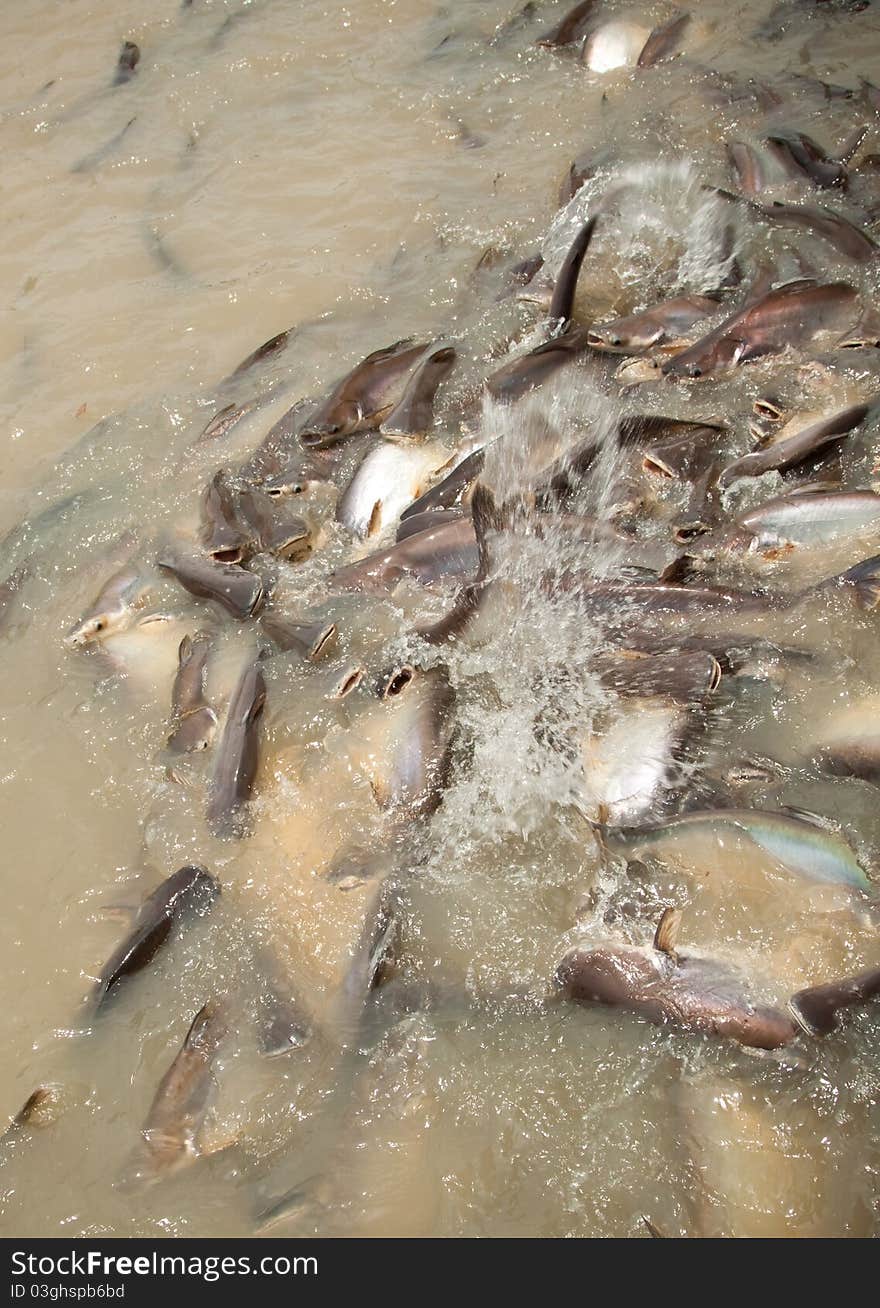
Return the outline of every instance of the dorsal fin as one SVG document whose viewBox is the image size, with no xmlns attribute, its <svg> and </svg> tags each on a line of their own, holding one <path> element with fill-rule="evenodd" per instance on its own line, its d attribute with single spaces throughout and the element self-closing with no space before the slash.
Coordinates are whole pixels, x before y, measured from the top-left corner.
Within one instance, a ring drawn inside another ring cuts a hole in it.
<svg viewBox="0 0 880 1308">
<path fill-rule="evenodd" d="M 500 531 L 502 526 L 502 518 L 493 493 L 482 481 L 477 481 L 471 499 L 471 510 L 477 544 L 479 561 L 476 581 L 485 581 L 490 572 L 491 560 L 488 542 L 488 536 L 491 531 Z"/>
<path fill-rule="evenodd" d="M 661 916 L 654 936 L 653 945 L 654 949 L 665 954 L 673 961 L 677 961 L 677 955 L 675 949 L 680 929 L 682 917 L 682 910 L 674 907 L 667 907 Z"/>
</svg>

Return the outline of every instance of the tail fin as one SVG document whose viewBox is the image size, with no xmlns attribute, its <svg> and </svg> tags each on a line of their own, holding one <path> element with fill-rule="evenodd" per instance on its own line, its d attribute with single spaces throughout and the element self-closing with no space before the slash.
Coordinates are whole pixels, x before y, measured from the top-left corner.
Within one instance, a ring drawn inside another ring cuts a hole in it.
<svg viewBox="0 0 880 1308">
<path fill-rule="evenodd" d="M 880 605 L 880 553 L 860 562 L 842 573 L 827 579 L 813 589 L 817 591 L 833 588 L 853 587 L 855 591 L 857 603 L 862 607 L 872 609 Z"/>
<path fill-rule="evenodd" d="M 483 482 L 478 481 L 471 496 L 471 508 L 477 544 L 479 563 L 476 582 L 483 582 L 488 578 L 491 568 L 491 557 L 488 540 L 489 532 L 499 532 L 503 526 L 503 518 L 493 493 Z"/>
<path fill-rule="evenodd" d="M 580 268 L 591 241 L 596 222 L 596 215 L 585 223 L 576 236 L 563 263 L 557 278 L 547 316 L 552 321 L 560 321 L 566 326 L 571 317 Z"/>
<path fill-rule="evenodd" d="M 790 1007 L 798 1022 L 811 1034 L 828 1034 L 836 1028 L 840 1010 L 847 1007 L 863 1005 L 880 995 L 880 967 L 833 982 L 798 991 L 791 999 Z"/>
</svg>

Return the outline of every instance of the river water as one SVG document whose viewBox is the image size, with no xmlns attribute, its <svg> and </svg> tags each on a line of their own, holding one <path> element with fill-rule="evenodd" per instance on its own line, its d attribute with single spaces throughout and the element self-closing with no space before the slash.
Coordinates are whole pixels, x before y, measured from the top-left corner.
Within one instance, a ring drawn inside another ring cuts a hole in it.
<svg viewBox="0 0 880 1308">
<path fill-rule="evenodd" d="M 645 199 L 600 227 L 581 278 L 576 314 L 588 323 L 682 290 L 713 290 L 725 257 L 702 185 L 733 186 L 724 144 L 792 125 L 834 151 L 862 123 L 879 149 L 875 112 L 860 99 L 829 97 L 811 78 L 857 90 L 880 56 L 877 6 L 700 0 L 680 57 L 651 69 L 599 71 L 535 43 L 567 6 L 502 0 L 363 0 L 348 7 L 305 0 L 157 0 L 148 10 L 130 0 L 32 0 L 0 11 L 0 121 L 4 198 L 0 351 L 2 576 L 26 563 L 28 573 L 2 634 L 0 797 L 5 911 L 0 917 L 0 1115 L 12 1116 L 38 1084 L 59 1087 L 56 1120 L 0 1142 L 0 1222 L 5 1235 L 249 1235 L 278 1194 L 297 1192 L 272 1234 L 499 1236 L 644 1236 L 643 1214 L 668 1235 L 870 1236 L 878 1232 L 877 1012 L 856 1013 L 836 1035 L 772 1058 L 653 1026 L 618 1010 L 547 1003 L 555 965 L 572 940 L 647 942 L 664 906 L 684 906 L 686 944 L 738 964 L 769 1000 L 880 962 L 873 905 L 802 879 L 741 838 L 677 845 L 610 867 L 590 828 L 632 772 L 665 750 L 670 714 L 663 701 L 613 703 L 584 669 L 603 637 L 578 608 L 551 600 L 537 578 L 571 563 L 562 529 L 510 555 L 500 596 L 468 639 L 430 650 L 410 633 L 449 608 L 457 586 L 335 595 L 328 572 L 365 552 L 335 521 L 328 485 L 306 498 L 319 546 L 304 565 L 279 565 L 283 608 L 336 621 L 340 647 L 315 667 L 283 654 L 266 662 L 268 692 L 250 838 L 218 841 L 204 827 L 206 765 L 200 756 L 171 781 L 163 757 L 179 640 L 207 625 L 217 632 L 208 692 L 221 711 L 256 636 L 157 574 L 146 613 L 168 619 L 107 639 L 103 653 L 69 650 L 62 639 L 112 572 L 132 556 L 151 567 L 163 538 L 196 533 L 201 492 L 216 468 L 240 466 L 294 401 L 320 395 L 363 356 L 400 338 L 456 340 L 460 361 L 438 396 L 436 435 L 450 454 L 500 435 L 485 474 L 502 498 L 546 451 L 636 410 L 726 423 L 741 454 L 755 396 L 780 392 L 797 408 L 877 393 L 875 365 L 863 357 L 834 373 L 772 358 L 703 388 L 648 386 L 634 396 L 591 374 L 556 382 L 512 412 L 481 399 L 480 384 L 515 342 L 539 341 L 540 309 L 504 293 L 503 268 L 541 248 L 553 273 L 584 214 L 613 179 L 636 177 Z M 403 661 L 444 666 L 455 692 L 453 766 L 442 804 L 407 847 L 394 978 L 379 990 L 344 1051 L 319 1037 L 276 1059 L 262 1057 L 256 1033 L 264 950 L 298 981 L 304 955 L 332 972 L 357 927 L 359 907 L 315 891 L 317 871 L 351 844 L 377 839 L 369 767 L 361 765 L 376 677 Z M 876 617 L 837 599 L 747 621 L 749 632 L 810 651 L 726 680 L 660 805 L 798 807 L 836 819 L 870 874 L 880 875 L 880 825 L 873 786 L 812 767 L 826 717 L 847 704 L 877 706 Z M 171 1174 L 131 1184 L 132 1156 L 157 1086 L 202 1004 L 219 994 L 230 1010 L 202 1157 Z M 215 908 L 183 930 L 97 1019 L 83 1000 L 126 928 L 121 914 L 187 861 L 208 866 L 224 887 Z M 811 239 L 737 219 L 735 256 L 748 273 L 771 256 L 783 276 L 847 277 L 870 304 L 877 274 Z M 877 535 L 761 565 L 759 580 L 786 594 L 876 553 Z M 579 509 L 607 517 L 624 458 L 610 439 Z M 643 540 L 668 563 L 675 487 L 649 496 Z M 214 411 L 275 390 L 224 438 L 193 444 Z M 562 215 L 557 194 L 572 159 L 598 153 L 601 170 Z M 287 348 L 226 388 L 219 384 L 258 343 L 293 327 Z M 785 89 L 781 107 L 718 91 L 718 73 Z M 754 755 L 775 761 L 770 774 L 731 792 L 725 769 Z M 848 459 L 846 485 L 870 484 L 876 425 Z M 578 731 L 599 741 L 586 781 L 558 742 Z M 601 10 L 653 27 L 672 7 L 610 0 Z M 850 193 L 850 216 L 870 222 L 880 210 L 868 173 Z M 327 694 L 350 664 L 367 669 L 361 687 L 341 702 Z M 142 51 L 133 77 L 112 85 L 123 40 Z M 577 558 L 604 576 L 618 557 L 591 543 Z M 762 498 L 747 486 L 735 506 Z"/>
</svg>

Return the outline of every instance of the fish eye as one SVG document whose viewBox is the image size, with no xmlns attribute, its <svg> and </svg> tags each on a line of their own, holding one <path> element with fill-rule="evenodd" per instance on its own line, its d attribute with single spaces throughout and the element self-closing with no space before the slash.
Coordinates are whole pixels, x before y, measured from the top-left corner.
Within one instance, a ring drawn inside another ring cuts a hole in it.
<svg viewBox="0 0 880 1308">
<path fill-rule="evenodd" d="M 104 628 L 105 625 L 102 619 L 96 619 L 93 625 L 93 629 L 96 633 L 101 632 Z"/>
<path fill-rule="evenodd" d="M 623 343 L 622 339 L 618 336 L 611 335 L 608 339 L 610 345 L 620 347 Z"/>
<path fill-rule="evenodd" d="M 698 378 L 702 376 L 702 369 L 697 365 L 693 365 L 689 370 L 689 376 L 693 378 Z"/>
</svg>

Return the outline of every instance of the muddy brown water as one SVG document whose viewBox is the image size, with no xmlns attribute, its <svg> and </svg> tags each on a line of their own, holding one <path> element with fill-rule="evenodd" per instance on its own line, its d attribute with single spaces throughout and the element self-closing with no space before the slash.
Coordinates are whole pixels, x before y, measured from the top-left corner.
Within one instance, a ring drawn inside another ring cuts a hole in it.
<svg viewBox="0 0 880 1308">
<path fill-rule="evenodd" d="M 150 566 L 163 533 L 195 531 L 201 489 L 217 467 L 240 465 L 294 400 L 320 394 L 360 357 L 403 336 L 455 338 L 462 358 L 439 398 L 437 434 L 452 452 L 481 434 L 506 442 L 490 474 L 514 482 L 548 423 L 569 436 L 634 409 L 723 420 L 742 454 L 754 396 L 781 392 L 794 404 L 863 399 L 878 391 L 876 366 L 862 355 L 830 370 L 809 363 L 820 347 L 760 363 L 706 387 L 647 386 L 636 398 L 591 375 L 561 381 L 512 414 L 479 405 L 479 381 L 540 322 L 536 308 L 500 296 L 500 273 L 473 271 L 485 248 L 558 260 L 580 212 L 624 169 L 655 197 L 607 222 L 583 271 L 578 314 L 611 317 L 672 291 L 681 235 L 707 184 L 731 186 L 723 142 L 796 126 L 833 151 L 862 122 L 880 150 L 874 111 L 788 75 L 856 87 L 880 60 L 880 12 L 843 5 L 701 1 L 682 58 L 652 70 L 597 73 L 533 44 L 566 5 L 371 0 L 348 7 L 286 0 L 163 0 L 154 4 L 35 0 L 0 13 L 0 141 L 4 157 L 1 346 L 3 577 L 27 559 L 31 573 L 0 639 L 0 829 L 3 833 L 4 911 L 0 917 L 0 1114 L 12 1116 L 38 1083 L 61 1087 L 57 1121 L 0 1142 L 0 1222 L 5 1235 L 246 1235 L 279 1193 L 302 1190 L 276 1234 L 500 1236 L 638 1236 L 643 1213 L 670 1235 L 866 1236 L 878 1233 L 877 1012 L 858 1014 L 836 1036 L 776 1060 L 652 1027 L 614 1010 L 545 1005 L 556 960 L 573 939 L 646 941 L 664 905 L 684 904 L 686 942 L 746 967 L 767 999 L 880 962 L 875 917 L 850 895 L 793 876 L 745 840 L 663 847 L 632 873 L 602 866 L 588 822 L 597 787 L 575 806 L 572 761 L 536 729 L 550 713 L 603 734 L 618 711 L 580 668 L 601 637 L 575 607 L 550 604 L 535 578 L 564 552 L 555 534 L 509 565 L 508 588 L 469 640 L 429 654 L 408 634 L 416 621 L 444 613 L 455 590 L 404 586 L 390 598 L 330 595 L 327 572 L 359 552 L 334 520 L 331 490 L 309 501 L 322 543 L 308 563 L 279 567 L 283 607 L 336 620 L 341 649 L 316 669 L 283 655 L 267 664 L 268 697 L 251 838 L 218 842 L 204 828 L 205 757 L 169 783 L 162 762 L 177 644 L 206 624 L 219 632 L 208 692 L 221 711 L 254 636 L 157 576 L 148 610 L 169 620 L 106 641 L 107 658 L 66 649 L 62 638 L 115 567 L 132 554 Z M 318 872 L 348 843 L 378 839 L 365 743 L 376 676 L 405 657 L 447 663 L 456 695 L 455 765 L 441 809 L 418 832 L 402 888 L 398 976 L 381 989 L 342 1058 L 319 1038 L 277 1060 L 260 1056 L 253 1021 L 261 986 L 253 951 L 273 946 L 295 980 L 303 953 L 331 961 L 348 946 L 357 909 L 314 894 Z M 878 694 L 876 617 L 837 598 L 740 625 L 814 654 L 732 679 L 706 717 L 671 802 L 711 801 L 729 764 L 755 755 L 775 760 L 773 776 L 736 793 L 740 805 L 793 805 L 837 819 L 873 878 L 880 874 L 876 791 L 865 782 L 824 777 L 811 763 L 827 715 Z M 154 1092 L 196 1012 L 211 994 L 226 994 L 232 1010 L 207 1134 L 215 1151 L 149 1186 L 123 1185 Z M 224 883 L 220 901 L 93 1021 L 82 1000 L 125 928 L 115 915 L 188 860 L 207 865 Z M 772 255 L 782 274 L 847 277 L 871 305 L 877 276 L 806 236 L 741 222 L 737 253 L 748 271 Z M 871 533 L 833 548 L 747 564 L 749 578 L 790 593 L 877 550 Z M 215 409 L 276 384 L 276 397 L 222 440 L 191 447 Z M 609 162 L 566 217 L 556 218 L 558 185 L 576 155 L 607 148 Z M 781 108 L 718 94 L 710 70 L 788 88 Z M 222 394 L 218 384 L 262 340 L 294 327 L 285 352 Z M 651 487 L 643 535 L 666 548 L 676 489 Z M 846 447 L 846 485 L 870 484 L 877 422 Z M 618 731 L 623 769 L 637 767 L 645 749 L 646 704 Z M 583 507 L 607 510 L 620 464 L 612 448 Z M 340 704 L 325 694 L 348 659 L 368 668 L 362 687 Z M 142 48 L 134 77 L 111 86 L 122 40 Z M 847 214 L 871 222 L 870 178 L 849 191 Z M 657 23 L 670 6 L 610 3 L 602 9 Z M 777 492 L 773 476 L 731 498 L 740 507 Z M 706 268 L 699 224 L 688 235 L 692 271 Z"/>
</svg>

